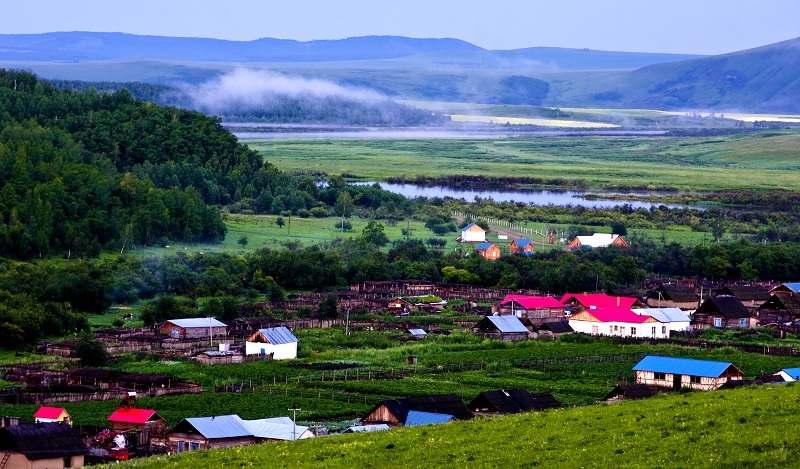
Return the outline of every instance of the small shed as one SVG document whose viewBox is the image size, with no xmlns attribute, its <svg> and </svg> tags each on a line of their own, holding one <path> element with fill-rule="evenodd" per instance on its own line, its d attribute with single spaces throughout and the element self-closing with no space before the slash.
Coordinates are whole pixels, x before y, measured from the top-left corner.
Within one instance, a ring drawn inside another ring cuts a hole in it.
<svg viewBox="0 0 800 469">
<path fill-rule="evenodd" d="M 633 368 L 636 383 L 654 387 L 678 390 L 682 388 L 687 388 L 699 390 L 713 390 L 717 389 L 729 380 L 743 380 L 743 375 L 742 371 L 729 362 L 723 362 L 656 356 L 646 356 Z"/>
<path fill-rule="evenodd" d="M 0 428 L 0 451 L 3 455 L 2 460 L 2 466 L 10 468 L 50 468 L 57 469 L 73 467 L 83 467 L 88 449 L 77 431 L 72 426 L 51 422 L 9 426 Z"/>
<path fill-rule="evenodd" d="M 412 410 L 408 412 L 405 423 L 405 426 L 417 426 L 448 423 L 458 420 L 453 415 L 440 413 L 435 413 Z"/>
<path fill-rule="evenodd" d="M 292 359 L 297 358 L 297 352 L 298 340 L 290 330 L 284 326 L 259 329 L 246 339 L 245 346 L 245 355 L 265 355 L 272 354 L 273 360 Z"/>
<path fill-rule="evenodd" d="M 493 243 L 484 242 L 476 245 L 474 249 L 479 255 L 488 260 L 494 260 L 498 259 L 501 255 L 501 249 L 497 245 Z"/>
<path fill-rule="evenodd" d="M 470 223 L 462 228 L 461 229 L 461 236 L 456 240 L 459 242 L 477 242 L 481 243 L 486 241 L 486 231 L 475 223 Z"/>
<path fill-rule="evenodd" d="M 697 308 L 699 303 L 699 297 L 696 293 L 694 288 L 685 285 L 677 284 L 663 284 L 647 295 L 646 302 L 648 306 L 657 308 L 676 307 L 685 310 L 693 310 Z"/>
<path fill-rule="evenodd" d="M 477 414 L 504 414 L 517 413 L 529 411 L 539 411 L 547 409 L 562 407 L 562 403 L 557 400 L 550 392 L 532 393 L 525 389 L 506 389 L 487 391 L 481 393 L 469 403 L 468 408 Z"/>
<path fill-rule="evenodd" d="M 486 337 L 500 339 L 506 341 L 511 341 L 524 340 L 528 338 L 529 331 L 516 316 L 486 316 L 473 327 L 473 333 L 482 335 Z"/>
<path fill-rule="evenodd" d="M 619 384 L 612 389 L 602 400 L 606 402 L 615 402 L 623 400 L 643 399 L 652 397 L 658 394 L 656 391 L 648 386 L 643 384 Z"/>
<path fill-rule="evenodd" d="M 188 318 L 184 319 L 172 319 L 167 321 L 159 327 L 159 332 L 172 338 L 181 339 L 189 339 L 206 338 L 227 335 L 227 325 L 213 318 Z"/>
<path fill-rule="evenodd" d="M 703 329 L 712 327 L 717 328 L 731 328 L 735 327 L 744 328 L 751 328 L 756 326 L 756 319 L 752 313 L 735 297 L 731 296 L 716 296 L 718 297 L 707 298 L 694 313 L 691 325 L 697 329 Z"/>
<path fill-rule="evenodd" d="M 243 420 L 237 415 L 228 415 L 194 418 L 185 418 L 166 434 L 167 444 L 171 451 L 176 452 L 192 451 L 194 450 L 248 445 L 255 442 L 255 438 L 252 432 L 246 426 Z"/>
<path fill-rule="evenodd" d="M 538 337 L 548 337 L 557 338 L 566 334 L 571 334 L 575 332 L 567 320 L 561 320 L 559 321 L 548 321 L 537 326 L 533 326 L 532 330 L 536 333 Z"/>
<path fill-rule="evenodd" d="M 120 407 L 111 414 L 108 419 L 112 430 L 123 431 L 148 429 L 152 430 L 164 427 L 164 419 L 154 410 L 129 407 Z"/>
<path fill-rule="evenodd" d="M 412 328 L 407 330 L 407 331 L 411 336 L 414 339 L 419 340 L 424 339 L 427 337 L 427 333 L 422 329 L 416 328 Z"/>
<path fill-rule="evenodd" d="M 69 425 L 73 424 L 70 414 L 66 410 L 65 408 L 42 406 L 34 413 L 33 417 L 35 423 L 46 423 L 50 422 L 59 423 L 65 423 Z"/>
<path fill-rule="evenodd" d="M 517 239 L 513 239 L 510 244 L 510 252 L 513 256 L 513 254 L 532 254 L 534 251 L 534 245 L 531 239 L 525 238 L 519 238 Z"/>
</svg>

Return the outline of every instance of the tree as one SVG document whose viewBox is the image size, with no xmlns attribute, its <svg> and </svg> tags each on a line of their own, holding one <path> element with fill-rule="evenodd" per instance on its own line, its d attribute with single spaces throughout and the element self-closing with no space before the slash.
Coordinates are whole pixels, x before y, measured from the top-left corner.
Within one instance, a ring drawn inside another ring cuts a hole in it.
<svg viewBox="0 0 800 469">
<path fill-rule="evenodd" d="M 279 216 L 278 216 L 275 221 L 275 224 L 280 228 L 282 228 L 285 224 L 283 217 Z"/>
<path fill-rule="evenodd" d="M 335 294 L 327 294 L 323 298 L 318 307 L 318 312 L 321 318 L 328 319 L 336 319 L 338 316 L 338 307 L 337 298 Z"/>
<path fill-rule="evenodd" d="M 362 231 L 362 238 L 368 243 L 378 247 L 384 246 L 389 240 L 385 234 L 383 225 L 374 221 L 370 221 Z"/>
<path fill-rule="evenodd" d="M 79 358 L 82 366 L 98 367 L 106 365 L 109 359 L 109 355 L 101 341 L 93 338 L 91 334 L 85 333 L 87 334 L 82 334 L 76 344 L 74 355 Z"/>
<path fill-rule="evenodd" d="M 334 210 L 336 214 L 342 216 L 342 222 L 344 222 L 344 219 L 351 215 L 354 207 L 354 202 L 353 198 L 349 192 L 344 191 L 340 191 L 337 196 L 334 206 Z M 342 225 L 342 231 L 344 231 L 344 227 Z"/>
<path fill-rule="evenodd" d="M 627 224 L 623 221 L 615 221 L 611 223 L 611 228 L 612 234 L 616 234 L 622 236 L 627 236 Z"/>
</svg>

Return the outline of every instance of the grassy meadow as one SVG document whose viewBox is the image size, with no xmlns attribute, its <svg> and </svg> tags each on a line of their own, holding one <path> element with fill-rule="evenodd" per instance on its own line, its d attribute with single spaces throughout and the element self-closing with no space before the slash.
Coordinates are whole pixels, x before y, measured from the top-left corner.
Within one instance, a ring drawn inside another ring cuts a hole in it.
<svg viewBox="0 0 800 469">
<path fill-rule="evenodd" d="M 735 189 L 779 189 L 800 190 L 800 180 L 794 172 L 800 168 L 800 133 L 795 131 L 766 131 L 726 136 L 698 137 L 588 136 L 496 138 L 409 139 L 403 140 L 333 139 L 248 140 L 247 144 L 284 171 L 318 171 L 333 175 L 343 174 L 363 180 L 381 181 L 393 176 L 479 175 L 500 177 L 519 176 L 582 181 L 594 188 L 632 186 L 700 191 Z"/>
</svg>

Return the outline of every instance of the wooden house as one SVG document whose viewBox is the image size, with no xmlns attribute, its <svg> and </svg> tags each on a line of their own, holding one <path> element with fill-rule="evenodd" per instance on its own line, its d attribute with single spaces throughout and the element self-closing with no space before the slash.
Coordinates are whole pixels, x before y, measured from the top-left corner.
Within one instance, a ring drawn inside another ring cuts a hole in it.
<svg viewBox="0 0 800 469">
<path fill-rule="evenodd" d="M 657 392 L 645 384 L 635 384 L 619 384 L 612 389 L 602 400 L 609 403 L 625 400 L 642 399 L 653 397 L 658 394 Z"/>
<path fill-rule="evenodd" d="M 401 297 L 396 297 L 389 300 L 386 307 L 390 310 L 400 310 L 406 312 L 410 311 L 413 307 L 413 304 L 409 301 Z"/>
<path fill-rule="evenodd" d="M 120 407 L 109 416 L 108 420 L 112 430 L 123 432 L 132 431 L 138 432 L 137 443 L 141 445 L 146 444 L 154 437 L 159 437 L 163 436 L 165 420 L 153 410 L 128 407 Z"/>
<path fill-rule="evenodd" d="M 449 423 L 457 420 L 453 415 L 441 413 L 434 413 L 414 410 L 410 410 L 407 415 L 404 426 L 418 426 Z"/>
<path fill-rule="evenodd" d="M 559 408 L 563 406 L 550 392 L 532 393 L 525 389 L 509 389 L 507 390 L 495 390 L 482 392 L 468 404 L 468 408 L 473 412 L 479 415 L 488 415 L 517 413 L 531 411 L 539 411 L 552 408 Z"/>
<path fill-rule="evenodd" d="M 752 311 L 756 310 L 765 302 L 769 299 L 771 295 L 765 287 L 755 285 L 753 286 L 730 285 L 722 288 L 717 291 L 713 296 L 733 296 L 740 300 L 744 306 Z"/>
<path fill-rule="evenodd" d="M 782 293 L 774 294 L 758 308 L 757 313 L 758 322 L 762 325 L 773 324 L 784 324 L 794 322 L 800 319 L 800 296 Z"/>
<path fill-rule="evenodd" d="M 512 341 L 523 340 L 528 339 L 529 331 L 516 316 L 486 316 L 473 327 L 473 333 L 482 335 L 486 337 L 500 339 L 506 341 Z"/>
<path fill-rule="evenodd" d="M 565 293 L 559 301 L 565 306 L 567 314 L 573 314 L 591 308 L 638 308 L 644 306 L 637 298 L 618 296 L 610 296 L 604 293 Z"/>
<path fill-rule="evenodd" d="M 70 415 L 65 408 L 42 406 L 33 415 L 35 423 L 62 423 L 72 425 L 73 423 Z"/>
<path fill-rule="evenodd" d="M 484 242 L 477 244 L 474 248 L 475 252 L 479 255 L 488 260 L 494 260 L 498 259 L 501 255 L 501 250 L 497 245 L 493 243 Z"/>
<path fill-rule="evenodd" d="M 238 415 L 223 415 L 210 417 L 192 418 L 185 418 L 166 434 L 167 445 L 171 452 L 181 452 L 201 449 L 222 448 L 227 447 L 248 445 L 255 442 L 255 438 L 252 432 Z"/>
<path fill-rule="evenodd" d="M 676 307 L 685 310 L 695 310 L 699 304 L 699 298 L 693 287 L 679 284 L 663 284 L 647 295 L 646 300 L 647 306 L 658 308 L 669 308 Z"/>
<path fill-rule="evenodd" d="M 529 319 L 531 323 L 536 325 L 554 321 L 566 320 L 566 306 L 553 297 L 543 296 L 534 296 L 509 294 L 499 304 L 497 310 L 499 315 L 513 315 L 519 318 Z"/>
<path fill-rule="evenodd" d="M 661 323 L 651 316 L 635 314 L 630 308 L 615 308 L 593 308 L 571 315 L 568 320 L 569 324 L 575 332 L 596 335 L 604 335 L 626 337 L 661 338 L 665 338 L 669 336 Z"/>
<path fill-rule="evenodd" d="M 159 327 L 159 332 L 172 338 L 181 339 L 190 339 L 214 337 L 227 335 L 227 325 L 213 318 L 188 318 L 184 319 L 175 319 L 169 320 Z"/>
<path fill-rule="evenodd" d="M 571 334 L 575 332 L 567 320 L 562 320 L 546 322 L 536 325 L 531 324 L 527 318 L 523 324 L 531 331 L 535 333 L 536 337 L 544 337 L 557 338 L 566 334 Z"/>
<path fill-rule="evenodd" d="M 627 248 L 629 245 L 622 237 L 616 234 L 596 233 L 590 236 L 577 236 L 568 244 L 567 249 L 571 251 L 577 249 L 590 249 L 610 247 L 613 246 L 621 248 Z"/>
<path fill-rule="evenodd" d="M 391 427 L 404 425 L 410 411 L 418 411 L 450 415 L 459 420 L 467 420 L 473 417 L 472 413 L 458 396 L 454 394 L 448 394 L 392 400 L 384 400 L 369 412 L 361 421 L 365 425 L 385 424 Z"/>
<path fill-rule="evenodd" d="M 461 229 L 461 234 L 457 241 L 460 242 L 474 242 L 481 243 L 486 242 L 486 231 L 478 225 L 474 223 L 470 223 Z"/>
<path fill-rule="evenodd" d="M 706 299 L 694 313 L 691 324 L 694 329 L 703 329 L 712 327 L 717 328 L 751 328 L 756 326 L 756 318 L 736 297 L 730 296 L 719 296 Z"/>
<path fill-rule="evenodd" d="M 527 238 L 519 238 L 517 239 L 513 239 L 510 244 L 510 254 L 515 255 L 513 254 L 531 255 L 534 251 L 534 245 L 532 240 Z"/>
<path fill-rule="evenodd" d="M 71 426 L 52 422 L 15 425 L 0 428 L 0 454 L 3 468 L 26 469 L 55 469 L 83 467 L 88 449 L 77 431 Z"/>
<path fill-rule="evenodd" d="M 635 383 L 660 388 L 675 389 L 688 388 L 698 390 L 716 390 L 729 380 L 740 380 L 744 377 L 742 371 L 732 364 L 727 362 L 723 362 L 656 356 L 645 356 L 633 369 L 635 376 Z"/>
<path fill-rule="evenodd" d="M 800 294 L 800 282 L 791 282 L 787 283 L 784 283 L 773 288 L 768 292 L 771 294 L 781 293 L 784 294 L 796 295 Z"/>
<path fill-rule="evenodd" d="M 292 359 L 297 358 L 297 352 L 298 340 L 289 329 L 284 326 L 259 329 L 246 339 L 245 346 L 245 355 L 272 355 L 273 360 Z"/>
</svg>

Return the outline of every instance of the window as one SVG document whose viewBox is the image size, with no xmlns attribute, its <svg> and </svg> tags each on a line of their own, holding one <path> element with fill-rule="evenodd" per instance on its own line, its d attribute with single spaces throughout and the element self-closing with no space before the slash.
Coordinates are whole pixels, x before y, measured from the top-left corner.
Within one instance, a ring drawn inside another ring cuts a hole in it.
<svg viewBox="0 0 800 469">
<path fill-rule="evenodd" d="M 200 443 L 198 442 L 190 442 L 189 445 L 189 449 L 192 450 L 198 450 L 200 447 Z"/>
<path fill-rule="evenodd" d="M 656 335 L 656 328 L 654 325 L 651 329 L 652 336 L 655 337 Z"/>
<path fill-rule="evenodd" d="M 662 335 L 666 335 L 667 333 L 667 326 L 662 326 Z M 654 328 L 654 336 L 655 334 L 655 326 Z"/>
<path fill-rule="evenodd" d="M 666 380 L 666 375 L 665 373 L 655 372 L 654 373 L 654 380 Z"/>
<path fill-rule="evenodd" d="M 701 380 L 701 377 L 697 376 L 690 376 L 690 383 L 696 384 L 700 384 Z"/>
<path fill-rule="evenodd" d="M 619 326 L 615 325 L 614 328 L 614 332 L 617 332 L 619 330 Z"/>
<path fill-rule="evenodd" d="M 625 328 L 626 330 L 625 326 L 621 326 L 620 329 L 620 331 L 621 335 L 625 335 Z"/>
<path fill-rule="evenodd" d="M 634 336 L 635 336 L 637 331 L 636 328 L 637 327 L 631 327 L 631 335 Z"/>
<path fill-rule="evenodd" d="M 722 323 L 721 318 L 714 318 L 714 327 L 722 327 Z"/>
<path fill-rule="evenodd" d="M 593 325 L 592 328 L 592 334 L 595 335 L 599 334 L 599 327 L 595 325 Z"/>
<path fill-rule="evenodd" d="M 184 446 L 185 442 L 181 441 L 178 441 L 177 444 L 177 451 L 178 453 L 182 453 L 184 450 Z"/>
<path fill-rule="evenodd" d="M 63 467 L 66 468 L 71 468 L 72 466 L 72 457 L 64 457 L 63 460 Z"/>
<path fill-rule="evenodd" d="M 740 327 L 745 328 L 747 327 L 747 318 L 740 318 Z"/>
</svg>

